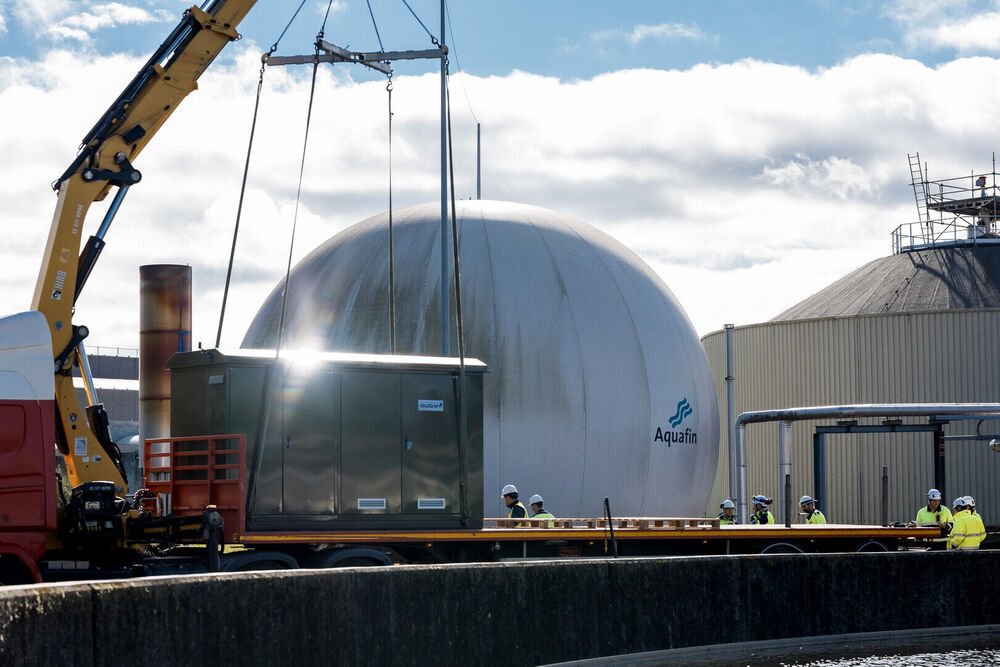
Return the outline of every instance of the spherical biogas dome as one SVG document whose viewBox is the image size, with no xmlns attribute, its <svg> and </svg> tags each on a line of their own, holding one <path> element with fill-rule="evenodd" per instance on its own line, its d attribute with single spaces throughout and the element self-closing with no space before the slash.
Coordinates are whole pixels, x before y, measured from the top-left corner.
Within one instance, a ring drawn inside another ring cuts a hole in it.
<svg viewBox="0 0 1000 667">
<path fill-rule="evenodd" d="M 484 385 L 484 492 L 487 517 L 501 513 L 500 487 L 514 483 L 524 499 L 537 492 L 556 516 L 595 516 L 602 513 L 603 498 L 609 497 L 614 515 L 700 516 L 710 492 L 718 458 L 718 411 L 711 373 L 696 331 L 670 290 L 640 258 L 615 240 L 579 220 L 537 207 L 496 201 L 458 201 L 457 209 L 466 354 L 488 364 Z M 299 263 L 291 273 L 282 346 L 371 353 L 388 353 L 388 215 L 382 214 L 360 222 L 328 240 Z M 393 216 L 396 352 L 440 356 L 440 204 L 432 203 L 396 210 Z M 274 348 L 283 288 L 279 283 L 259 311 L 242 342 L 245 348 Z M 452 290 L 451 356 L 457 356 L 454 294 Z"/>
</svg>

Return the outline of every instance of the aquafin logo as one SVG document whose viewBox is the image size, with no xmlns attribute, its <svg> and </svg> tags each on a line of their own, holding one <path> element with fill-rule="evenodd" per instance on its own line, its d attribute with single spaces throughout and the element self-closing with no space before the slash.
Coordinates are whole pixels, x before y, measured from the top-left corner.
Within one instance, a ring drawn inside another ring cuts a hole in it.
<svg viewBox="0 0 1000 667">
<path fill-rule="evenodd" d="M 693 410 L 687 398 L 685 397 L 678 403 L 675 415 L 668 420 L 671 427 L 676 428 L 683 422 L 684 418 L 692 414 Z"/>
<path fill-rule="evenodd" d="M 665 444 L 669 447 L 674 444 L 697 444 L 697 433 L 689 427 L 679 430 L 679 428 L 686 418 L 693 414 L 693 407 L 685 396 L 678 404 L 674 415 L 668 419 L 669 427 L 656 427 L 652 442 Z"/>
</svg>

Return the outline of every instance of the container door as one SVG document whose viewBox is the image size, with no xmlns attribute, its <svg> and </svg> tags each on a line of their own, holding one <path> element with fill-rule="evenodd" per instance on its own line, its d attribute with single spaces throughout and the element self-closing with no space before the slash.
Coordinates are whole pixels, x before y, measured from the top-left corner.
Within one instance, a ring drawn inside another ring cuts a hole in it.
<svg viewBox="0 0 1000 667">
<path fill-rule="evenodd" d="M 400 513 L 401 462 L 400 405 L 400 377 L 398 373 L 367 371 L 343 371 L 341 380 L 342 436 L 341 459 L 341 501 L 342 514 L 363 514 L 380 515 Z"/>
<path fill-rule="evenodd" d="M 459 513 L 459 458 L 457 434 L 458 428 L 454 385 L 451 375 L 407 374 L 402 377 L 403 471 L 402 489 L 403 512 L 407 514 L 432 515 Z"/>
<path fill-rule="evenodd" d="M 330 515 L 337 513 L 336 494 L 336 463 L 337 417 L 339 410 L 340 374 L 331 370 L 298 375 L 293 370 L 285 381 L 282 448 L 283 487 L 283 515 Z"/>
<path fill-rule="evenodd" d="M 274 389 L 275 381 L 272 377 L 269 381 L 271 394 L 266 401 L 263 396 L 264 383 L 268 376 L 262 367 L 233 367 L 230 372 L 231 396 L 228 427 L 214 432 L 246 433 L 247 437 L 247 456 L 248 480 L 255 479 L 254 496 L 248 498 L 248 511 L 256 516 L 279 515 L 281 511 L 282 492 L 281 457 L 281 416 L 282 410 L 280 389 Z M 267 433 L 262 450 L 258 451 L 258 428 L 265 423 L 261 418 L 261 411 L 266 408 L 270 412 L 266 421 Z"/>
</svg>

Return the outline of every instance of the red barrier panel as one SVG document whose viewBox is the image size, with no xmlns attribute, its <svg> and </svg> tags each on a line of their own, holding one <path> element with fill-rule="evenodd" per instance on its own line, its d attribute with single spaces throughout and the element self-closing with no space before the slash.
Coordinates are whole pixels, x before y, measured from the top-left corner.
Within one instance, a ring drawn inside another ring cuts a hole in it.
<svg viewBox="0 0 1000 667">
<path fill-rule="evenodd" d="M 246 437 L 243 433 L 211 436 L 193 436 L 147 440 L 144 455 L 144 486 L 157 494 L 155 514 L 159 516 L 170 514 L 181 516 L 201 515 L 207 506 L 214 505 L 224 520 L 224 542 L 233 542 L 233 537 L 242 534 L 245 521 L 246 477 Z"/>
</svg>

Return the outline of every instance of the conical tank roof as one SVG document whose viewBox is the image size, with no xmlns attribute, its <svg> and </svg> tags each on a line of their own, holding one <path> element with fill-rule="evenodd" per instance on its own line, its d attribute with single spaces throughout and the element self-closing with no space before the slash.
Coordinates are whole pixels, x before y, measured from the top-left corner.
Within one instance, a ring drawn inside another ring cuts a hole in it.
<svg viewBox="0 0 1000 667">
<path fill-rule="evenodd" d="M 885 313 L 904 313 L 991 308 L 1000 308 L 1000 245 L 982 245 L 978 246 L 953 246 L 905 252 L 877 259 L 866 264 L 770 320 L 779 321 Z"/>
</svg>

